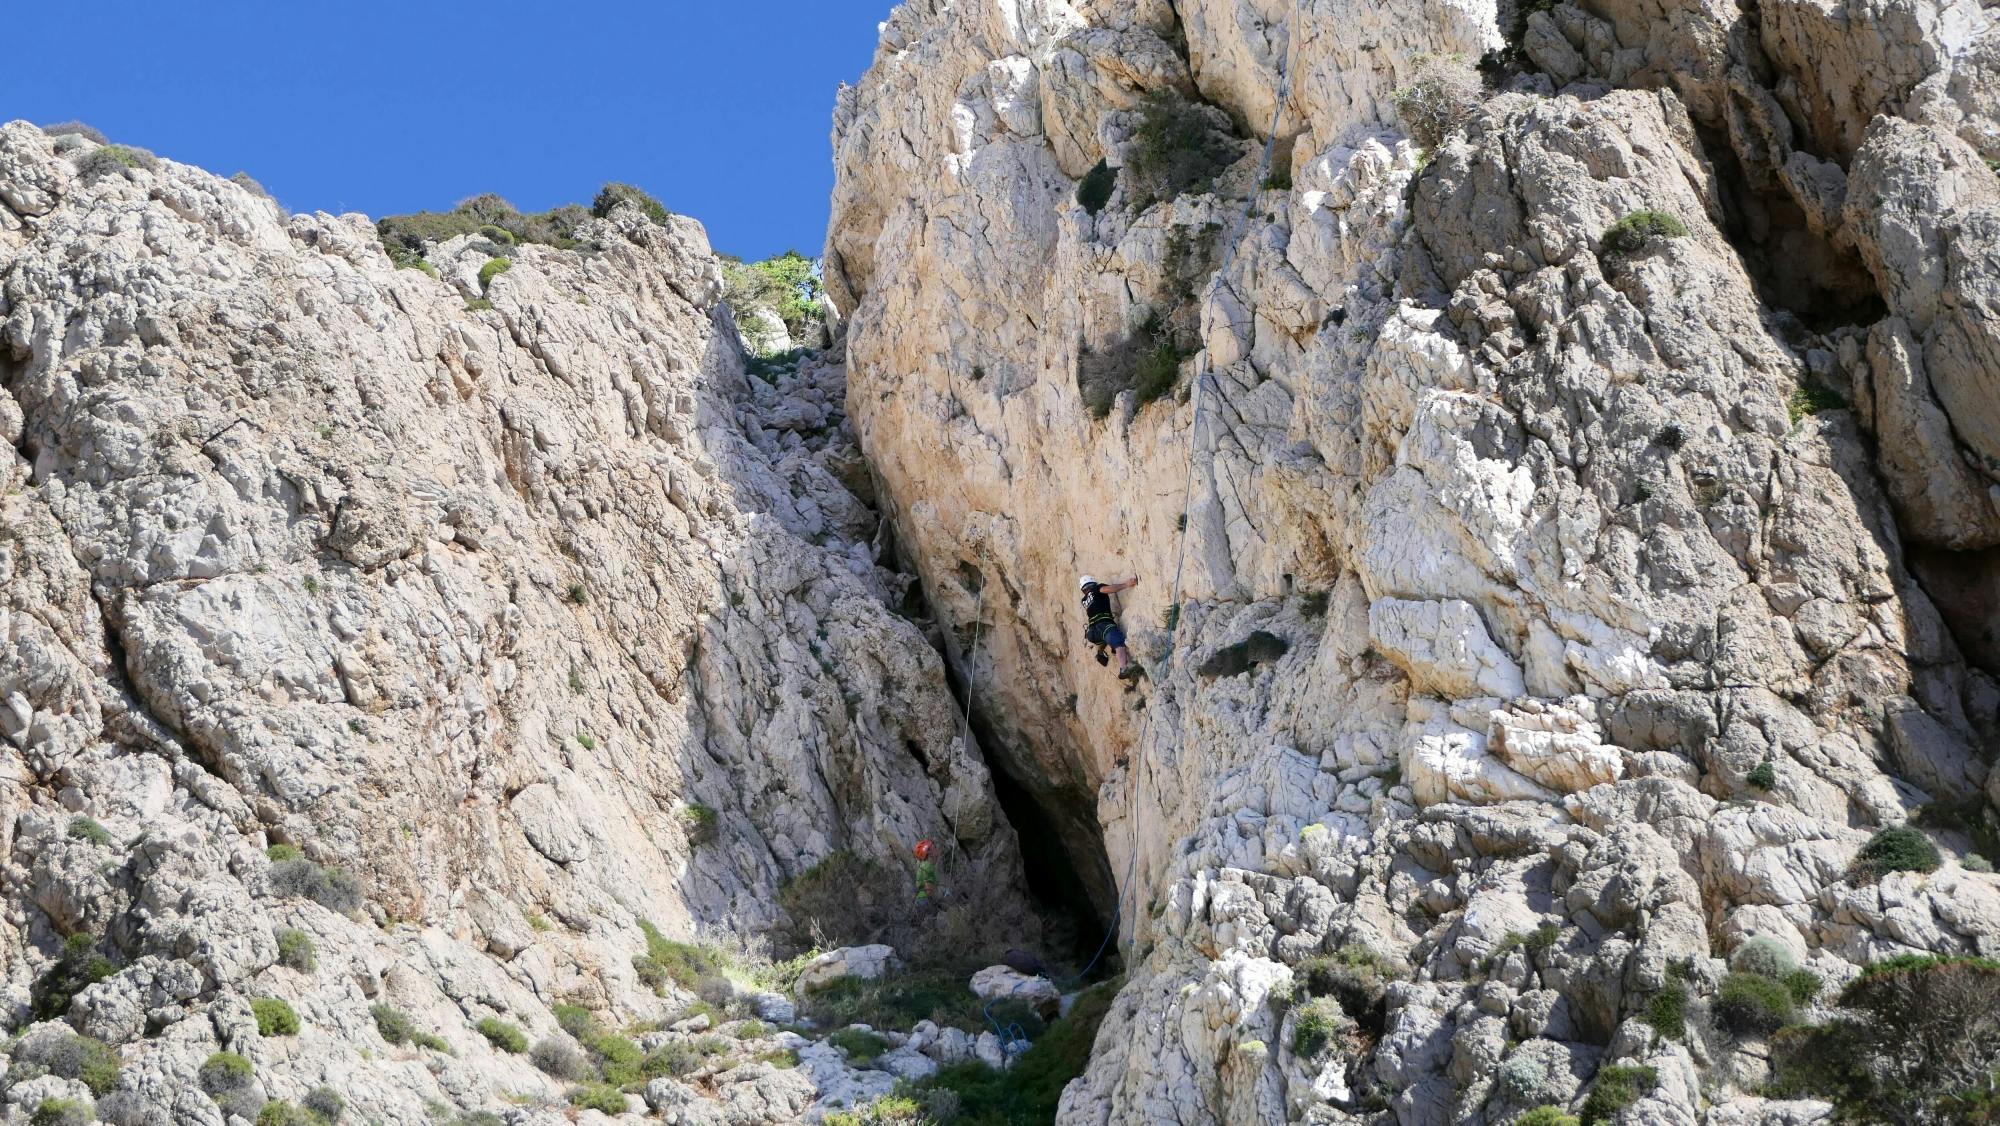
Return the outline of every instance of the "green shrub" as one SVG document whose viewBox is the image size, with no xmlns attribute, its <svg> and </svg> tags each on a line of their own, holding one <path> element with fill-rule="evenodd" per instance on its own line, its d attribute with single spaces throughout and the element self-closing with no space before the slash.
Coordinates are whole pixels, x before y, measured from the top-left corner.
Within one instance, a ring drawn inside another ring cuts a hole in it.
<svg viewBox="0 0 2000 1126">
<path fill-rule="evenodd" d="M 1962 858 L 1961 863 L 1964 870 L 1981 873 L 1990 873 L 1994 871 L 1994 864 L 1980 853 L 1969 853 Z"/>
<path fill-rule="evenodd" d="M 275 932 L 279 964 L 301 972 L 312 972 L 316 967 L 316 950 L 310 935 L 296 928 L 280 927 Z"/>
<path fill-rule="evenodd" d="M 1818 996 L 1824 984 L 1819 975 L 1809 969 L 1799 968 L 1786 973 L 1780 980 L 1796 1004 L 1805 1005 L 1812 1003 Z"/>
<path fill-rule="evenodd" d="M 1839 994 L 1837 1016 L 1820 1027 L 1787 1029 L 1772 1039 L 1772 1094 L 1781 1097 L 1813 1096 L 1833 1101 L 1842 1121 L 1949 1122 L 1992 1121 L 1969 1095 L 1990 1090 L 1989 1079 L 2000 1060 L 2000 962 L 1968 957 L 1903 956 L 1870 965 Z"/>
<path fill-rule="evenodd" d="M 1760 790 L 1768 791 L 1774 789 L 1777 783 L 1777 777 L 1773 761 L 1767 757 L 1747 774 L 1746 779 L 1748 784 Z"/>
<path fill-rule="evenodd" d="M 334 1124 L 340 1120 L 345 1110 L 345 1100 L 337 1091 L 327 1086 L 320 1086 L 309 1091 L 302 1101 L 303 1106 L 325 1124 Z"/>
<path fill-rule="evenodd" d="M 410 1033 L 410 1040 L 413 1045 L 427 1050 L 451 1054 L 449 1043 L 437 1034 L 419 1030 L 415 1030 Z"/>
<path fill-rule="evenodd" d="M 1483 98 L 1483 86 L 1477 72 L 1456 55 L 1420 55 L 1414 58 L 1410 81 L 1393 92 L 1392 101 L 1399 120 L 1412 140 L 1424 151 L 1434 150 L 1454 132 L 1464 127 Z"/>
<path fill-rule="evenodd" d="M 1922 831 L 1907 827 L 1893 827 L 1879 831 L 1858 852 L 1855 867 L 1857 876 L 1864 879 L 1874 879 L 1891 872 L 1906 871 L 1925 873 L 1934 871 L 1942 865 L 1942 859 L 1936 847 Z"/>
<path fill-rule="evenodd" d="M 646 954 L 634 958 L 633 964 L 641 979 L 658 992 L 663 992 L 669 982 L 687 990 L 696 991 L 705 979 L 720 974 L 721 960 L 711 951 L 700 946 L 667 938 L 649 921 L 641 920 L 638 925 L 647 943 Z"/>
<path fill-rule="evenodd" d="M 136 147 L 114 144 L 105 144 L 90 150 L 76 161 L 77 173 L 83 180 L 90 181 L 109 175 L 125 175 L 135 169 L 156 169 L 159 161 L 150 151 Z"/>
<path fill-rule="evenodd" d="M 385 1003 L 372 1004 L 369 1011 L 381 1037 L 391 1045 L 401 1045 L 410 1041 L 416 1030 L 410 1018 L 400 1010 Z"/>
<path fill-rule="evenodd" d="M 972 1033 L 987 1027 L 979 1000 L 967 987 L 965 977 L 955 972 L 908 973 L 867 982 L 853 977 L 840 979 L 801 998 L 803 1013 L 828 1028 L 862 1023 L 873 1027 L 908 1027 L 927 1018 L 942 1027 L 956 1027 Z"/>
<path fill-rule="evenodd" d="M 589 1045 L 598 1059 L 601 1074 L 606 1082 L 621 1087 L 641 1081 L 644 1054 L 634 1042 L 623 1036 L 608 1033 L 599 1036 Z"/>
<path fill-rule="evenodd" d="M 273 1100 L 265 1103 L 259 1111 L 255 1120 L 256 1126 L 322 1126 L 321 1120 L 304 1108 L 283 1100 Z"/>
<path fill-rule="evenodd" d="M 1686 1011 L 1689 995 L 1686 985 L 1680 982 L 1670 982 L 1649 1000 L 1645 1016 L 1646 1023 L 1661 1037 L 1678 1040 L 1685 1037 Z"/>
<path fill-rule="evenodd" d="M 1079 394 L 1092 418 L 1107 418 L 1120 392 L 1133 391 L 1135 406 L 1141 407 L 1169 394 L 1179 382 L 1179 366 L 1184 354 L 1172 338 L 1172 334 L 1157 313 L 1150 313 L 1144 322 L 1119 340 L 1097 349 L 1079 349 L 1077 376 Z"/>
<path fill-rule="evenodd" d="M 540 1070 L 554 1078 L 569 1080 L 578 1079 L 587 1073 L 588 1063 L 583 1054 L 575 1045 L 566 1040 L 556 1037 L 546 1037 L 535 1043 L 529 1053 L 531 1062 Z"/>
<path fill-rule="evenodd" d="M 1243 154 L 1228 117 L 1216 108 L 1192 102 L 1176 91 L 1161 91 L 1148 95 L 1139 108 L 1139 116 L 1123 170 L 1132 186 L 1132 210 L 1141 212 L 1157 202 L 1211 190 L 1218 175 Z"/>
<path fill-rule="evenodd" d="M 266 852 L 267 859 L 273 863 L 295 861 L 303 859 L 304 855 L 302 851 L 298 846 L 287 843 L 275 843 L 267 847 Z"/>
<path fill-rule="evenodd" d="M 949 1067 L 916 1087 L 930 1106 L 935 1095 L 947 1091 L 957 1095 L 959 1104 L 950 1121 L 968 1126 L 986 1126 L 997 1123 L 1028 1124 L 1053 1122 L 1064 1086 L 1083 1072 L 1099 1029 L 1120 984 L 1115 981 L 1098 984 L 1077 997 L 1068 1015 L 1054 1024 L 1004 1071 L 996 1071 L 974 1061 Z"/>
<path fill-rule="evenodd" d="M 257 1023 L 260 1036 L 288 1036 L 297 1034 L 301 1026 L 300 1020 L 294 1008 L 285 1000 L 271 997 L 255 998 L 250 1004 Z"/>
<path fill-rule="evenodd" d="M 80 136 L 99 145 L 109 144 L 108 138 L 99 130 L 85 123 L 74 120 L 39 126 L 43 134 L 50 137 L 70 135 Z"/>
<path fill-rule="evenodd" d="M 1330 997 L 1321 997 L 1312 1000 L 1294 1010 L 1294 1023 L 1292 1051 L 1300 1057 L 1313 1057 L 1328 1045 L 1347 1021 L 1339 1003 Z"/>
<path fill-rule="evenodd" d="M 1781 979 L 1798 968 L 1796 960 L 1785 945 L 1772 937 L 1759 935 L 1752 937 L 1739 946 L 1730 959 L 1731 968 L 1740 972 L 1759 975 L 1774 979 Z"/>
<path fill-rule="evenodd" d="M 27 1062 L 39 1064 L 49 1073 L 63 1078 L 82 1081 L 96 1097 L 104 1095 L 116 1086 L 122 1065 L 117 1050 L 99 1040 L 83 1035 L 70 1035 L 42 1052 L 39 1058 Z"/>
<path fill-rule="evenodd" d="M 888 1050 L 890 1046 L 888 1041 L 877 1034 L 856 1028 L 843 1028 L 833 1033 L 827 1038 L 829 1043 L 843 1052 L 854 1066 L 865 1066 L 873 1061 L 875 1057 Z"/>
<path fill-rule="evenodd" d="M 790 249 L 782 254 L 750 263 L 724 255 L 724 301 L 741 324 L 759 308 L 769 309 L 783 321 L 792 340 L 803 344 L 815 338 L 812 331 L 824 321 L 821 300 L 823 289 L 818 262 Z M 803 349 L 777 355 L 795 358 Z"/>
<path fill-rule="evenodd" d="M 1371 949 L 1351 943 L 1331 955 L 1308 960 L 1295 970 L 1295 980 L 1309 996 L 1331 998 L 1348 1017 L 1355 1021 L 1361 1034 L 1370 1039 L 1380 1036 L 1386 1020 L 1386 1003 L 1388 984 L 1401 974 Z"/>
<path fill-rule="evenodd" d="M 220 1051 L 210 1055 L 198 1069 L 197 1081 L 203 1091 L 212 1096 L 248 1088 L 254 1080 L 254 1069 L 249 1060 L 239 1054 L 226 1051 Z"/>
<path fill-rule="evenodd" d="M 569 1089 L 567 1099 L 570 1105 L 578 1109 L 594 1109 L 609 1115 L 621 1115 L 627 1110 L 625 1096 L 619 1088 L 606 1083 L 590 1083 Z"/>
<path fill-rule="evenodd" d="M 112 835 L 98 822 L 88 816 L 78 815 L 71 818 L 66 829 L 67 837 L 86 841 L 93 845 L 107 847 L 114 843 Z"/>
<path fill-rule="evenodd" d="M 1496 1088 L 1503 1098 L 1515 1105 L 1530 1103 L 1539 1097 L 1546 1086 L 1548 1078 L 1544 1064 L 1532 1055 L 1516 1052 L 1501 1063 L 1496 1073 Z"/>
<path fill-rule="evenodd" d="M 87 1101 L 55 1097 L 43 1100 L 28 1118 L 28 1126 L 89 1126 L 96 1118 L 95 1108 Z"/>
<path fill-rule="evenodd" d="M 1794 427 L 1808 416 L 1825 411 L 1842 409 L 1847 405 L 1845 399 L 1836 391 L 1814 383 L 1800 383 L 1793 390 L 1787 401 L 1788 416 Z"/>
<path fill-rule="evenodd" d="M 1628 214 L 1616 221 L 1605 232 L 1601 241 L 1603 253 L 1614 256 L 1623 256 L 1637 253 L 1659 240 L 1686 237 L 1689 232 L 1684 223 L 1672 214 L 1650 209 L 1643 209 Z"/>
<path fill-rule="evenodd" d="M 31 987 L 31 1013 L 37 1021 L 59 1019 L 67 1013 L 73 997 L 87 987 L 113 975 L 117 969 L 109 960 L 96 953 L 94 937 L 83 932 L 67 937 L 62 952 L 54 963 Z"/>
<path fill-rule="evenodd" d="M 1110 167 L 1106 159 L 1100 159 L 1084 176 L 1079 183 L 1075 195 L 1076 201 L 1094 216 L 1100 212 L 1108 201 L 1116 185 L 1117 171 Z"/>
<path fill-rule="evenodd" d="M 511 259 L 503 257 L 495 257 L 483 264 L 478 273 L 478 280 L 482 290 L 488 289 L 493 279 L 509 270 L 513 263 Z"/>
<path fill-rule="evenodd" d="M 517 1054 L 527 1051 L 529 1043 L 524 1032 L 513 1024 L 497 1017 L 485 1017 L 478 1022 L 476 1028 L 496 1049 Z"/>
<path fill-rule="evenodd" d="M 641 1072 L 650 1078 L 663 1076 L 678 1077 L 688 1075 L 701 1066 L 704 1057 L 692 1044 L 685 1041 L 674 1041 L 659 1047 L 645 1057 L 641 1064 Z"/>
<path fill-rule="evenodd" d="M 1654 1087 L 1658 1080 L 1657 1069 L 1648 1066 L 1612 1065 L 1601 1068 L 1596 1075 L 1591 1091 L 1581 1110 L 1581 1121 L 1584 1126 L 1609 1120 L 1636 1102 Z"/>
<path fill-rule="evenodd" d="M 1514 1119 L 1513 1126 L 1580 1126 L 1579 1119 L 1552 1105 L 1544 1105 L 1533 1108 Z"/>
<path fill-rule="evenodd" d="M 1721 983 L 1713 1008 L 1718 1021 L 1729 1031 L 1740 1034 L 1765 1034 L 1773 1032 L 1792 1021 L 1795 1006 L 1792 995 L 1783 983 L 1759 974 L 1732 972 Z"/>
<path fill-rule="evenodd" d="M 600 218 L 608 216 L 619 204 L 629 202 L 639 207 L 644 214 L 656 224 L 664 225 L 668 223 L 672 213 L 656 199 L 637 187 L 625 183 L 612 182 L 604 185 L 593 200 L 591 213 Z"/>
<path fill-rule="evenodd" d="M 462 201 L 451 212 L 422 212 L 382 217 L 375 226 L 386 255 L 401 268 L 423 268 L 429 265 L 423 258 L 426 246 L 463 235 L 477 235 L 504 245 L 536 243 L 569 250 L 585 246 L 575 238 L 578 228 L 590 215 L 578 205 L 564 205 L 543 213 L 523 214 L 498 195 L 487 193 Z"/>
<path fill-rule="evenodd" d="M 363 899 L 361 883 L 356 877 L 339 868 L 323 866 L 309 860 L 300 858 L 282 860 L 272 864 L 268 873 L 272 892 L 280 897 L 309 899 L 340 914 L 350 914 L 361 906 Z"/>
<path fill-rule="evenodd" d="M 690 843 L 697 845 L 713 841 L 719 833 L 719 818 L 716 810 L 702 803 L 690 802 L 681 809 L 681 821 Z"/>
<path fill-rule="evenodd" d="M 821 937 L 831 945 L 855 945 L 868 942 L 907 918 L 910 892 L 906 879 L 875 861 L 841 849 L 825 857 L 806 870 L 780 884 L 777 899 L 787 918 L 776 934 L 787 954 L 813 948 Z"/>
</svg>

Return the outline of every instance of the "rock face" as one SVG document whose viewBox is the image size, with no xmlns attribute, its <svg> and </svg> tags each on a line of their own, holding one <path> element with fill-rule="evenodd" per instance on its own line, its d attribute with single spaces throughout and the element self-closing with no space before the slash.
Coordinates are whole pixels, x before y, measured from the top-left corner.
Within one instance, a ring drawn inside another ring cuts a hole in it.
<svg viewBox="0 0 2000 1126">
<path fill-rule="evenodd" d="M 1 1005 L 21 1025 L 71 935 L 106 964 L 58 1015 L 125 1057 L 112 1106 L 123 1122 L 223 1122 L 193 1073 L 218 1048 L 248 1057 L 263 1095 L 296 1100 L 321 1083 L 339 1088 L 355 1121 L 431 1123 L 431 1105 L 504 1109 L 503 1096 L 558 1097 L 564 1085 L 489 1047 L 473 1023 L 497 1015 L 543 1038 L 557 1000 L 584 1004 L 615 1025 L 672 1018 L 693 999 L 676 986 L 657 996 L 634 972 L 645 920 L 667 935 L 755 943 L 784 914 L 777 885 L 840 850 L 878 864 L 900 888 L 917 839 L 933 838 L 945 872 L 980 872 L 996 916 L 1021 894 L 1015 846 L 977 752 L 964 746 L 936 651 L 896 613 L 907 580 L 876 566 L 867 478 L 840 413 L 840 367 L 809 363 L 771 383 L 746 378 L 727 318 L 712 316 L 721 276 L 699 225 L 677 217 L 661 226 L 627 204 L 588 227 L 588 253 L 522 245 L 502 275 L 461 237 L 433 252 L 438 275 L 393 268 L 361 216 L 292 215 L 235 184 L 172 162 L 130 168 L 18 122 L 0 129 L 0 729 Z M 814 1098 L 752 1069 L 735 1077 L 729 1121 L 794 1118 Z M 382 1041 L 370 1004 L 399 1009 L 452 1054 Z M 248 997 L 288 999 L 304 1024 L 297 1036 L 258 1035 Z"/>
<path fill-rule="evenodd" d="M 1579 1104 L 1601 1064 L 1650 1064 L 1658 1079 L 1624 1121 L 1808 1121 L 1825 1106 L 1761 1102 L 1762 1047 L 1662 1038 L 1639 1019 L 1674 965 L 1701 1009 L 1740 943 L 1765 935 L 1836 985 L 1872 958 L 2000 950 L 2000 884 L 1959 864 L 1971 839 L 1942 831 L 1943 869 L 1866 881 L 1850 867 L 1860 844 L 1927 805 L 1983 811 L 2000 726 L 1989 608 L 2000 603 L 1996 214 L 2000 89 L 1990 11 L 1971 3 L 1557 6 L 1500 22 L 1480 7 L 1233 1 L 1169 5 L 911 3 L 889 18 L 871 71 L 835 108 L 837 187 L 825 262 L 847 335 L 849 413 L 1006 768 L 1050 806 L 1135 958 L 1085 1077 L 1064 1096 L 1064 1122 L 1504 1122 L 1536 1102 Z M 1212 102 L 1260 141 L 1280 102 L 1276 177 L 1245 156 L 1214 187 L 1133 211 L 1121 186 L 1095 215 L 1074 194 L 1090 165 L 1138 160 L 1143 97 L 1170 89 Z M 1092 418 L 1078 391 L 1083 353 L 1193 305 L 1201 337 L 1172 394 Z M 1383 993 L 1380 1019 L 1329 1051 L 1301 1050 L 1295 996 L 1312 960 L 1354 949 L 1411 963 Z M 1496 78 L 1482 106 L 1428 154 L 1401 135 L 1390 95 L 1421 57 L 1492 52 Z M 1132 695 L 1090 660 L 1073 594 L 1078 573 L 1142 578 L 1120 609 L 1152 683 Z M 1649 210 L 1678 221 L 1628 243 L 1606 233 Z M 1215 239 L 1207 267 L 1188 270 L 1186 245 Z"/>
</svg>

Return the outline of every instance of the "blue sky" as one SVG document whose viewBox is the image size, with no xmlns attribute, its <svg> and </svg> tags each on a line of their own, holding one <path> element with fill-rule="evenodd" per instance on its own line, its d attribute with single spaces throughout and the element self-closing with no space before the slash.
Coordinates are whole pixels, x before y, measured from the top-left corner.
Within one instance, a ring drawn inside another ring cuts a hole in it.
<svg viewBox="0 0 2000 1126">
<path fill-rule="evenodd" d="M 564 4 L 431 2 L 311 4 L 242 0 L 75 0 L 71 3 L 10 5 L 0 85 L 0 120 L 84 120 L 113 138 L 224 174 L 246 170 L 292 210 L 359 210 L 374 215 L 447 207 L 470 194 L 495 190 L 526 211 L 587 200 L 606 179 L 632 181 L 705 224 L 717 249 L 755 258 L 792 248 L 818 254 L 832 179 L 828 134 L 835 85 L 860 77 L 893 0 L 655 0 Z"/>
</svg>

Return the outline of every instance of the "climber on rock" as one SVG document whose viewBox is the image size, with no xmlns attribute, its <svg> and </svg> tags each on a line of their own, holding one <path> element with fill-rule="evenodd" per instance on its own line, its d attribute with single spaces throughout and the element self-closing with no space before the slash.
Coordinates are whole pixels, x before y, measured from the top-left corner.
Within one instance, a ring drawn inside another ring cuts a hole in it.
<svg viewBox="0 0 2000 1126">
<path fill-rule="evenodd" d="M 1118 675 L 1122 680 L 1135 681 L 1143 672 L 1142 668 L 1131 660 L 1126 644 L 1126 638 L 1112 608 L 1111 595 L 1135 587 L 1138 581 L 1136 577 L 1123 582 L 1104 583 L 1087 574 L 1080 578 L 1081 601 L 1086 615 L 1085 641 L 1097 648 L 1095 658 L 1100 665 L 1108 665 L 1107 648 L 1116 653 L 1119 663 Z"/>
</svg>

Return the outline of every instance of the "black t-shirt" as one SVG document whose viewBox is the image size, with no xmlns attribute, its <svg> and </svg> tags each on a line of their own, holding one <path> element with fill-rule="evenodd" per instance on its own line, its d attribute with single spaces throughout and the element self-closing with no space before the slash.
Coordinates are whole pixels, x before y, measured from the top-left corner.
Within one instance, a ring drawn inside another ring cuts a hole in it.
<svg viewBox="0 0 2000 1126">
<path fill-rule="evenodd" d="M 1093 584 L 1085 589 L 1081 599 L 1085 607 L 1087 620 L 1092 622 L 1100 617 L 1112 616 L 1111 596 L 1102 590 L 1101 584 Z"/>
</svg>

